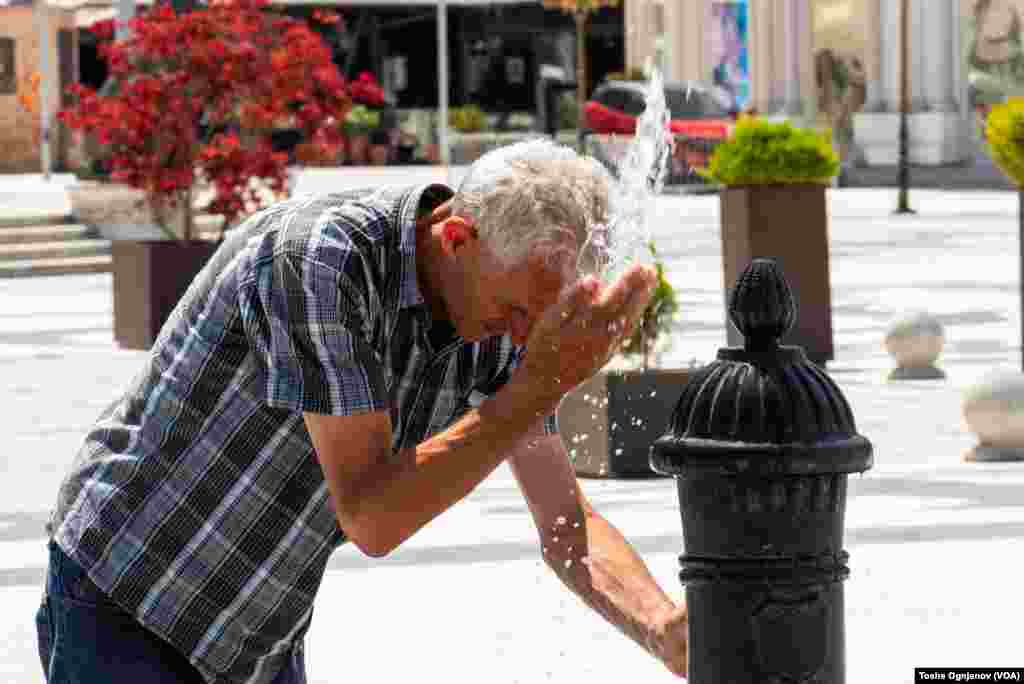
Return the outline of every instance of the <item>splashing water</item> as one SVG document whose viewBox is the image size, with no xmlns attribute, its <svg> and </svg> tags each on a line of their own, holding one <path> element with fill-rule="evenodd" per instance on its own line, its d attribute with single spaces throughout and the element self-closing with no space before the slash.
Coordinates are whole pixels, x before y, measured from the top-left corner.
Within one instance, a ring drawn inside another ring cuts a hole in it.
<svg viewBox="0 0 1024 684">
<path fill-rule="evenodd" d="M 611 279 L 633 264 L 648 261 L 651 255 L 647 245 L 651 242 L 650 213 L 654 197 L 662 192 L 674 143 L 669 127 L 670 116 L 666 106 L 662 77 L 659 71 L 648 63 L 649 74 L 644 111 L 638 119 L 635 133 L 617 167 L 616 179 L 611 183 L 608 226 L 597 226 L 588 239 L 588 247 L 603 255 L 603 265 L 597 275 L 603 279 Z"/>
</svg>

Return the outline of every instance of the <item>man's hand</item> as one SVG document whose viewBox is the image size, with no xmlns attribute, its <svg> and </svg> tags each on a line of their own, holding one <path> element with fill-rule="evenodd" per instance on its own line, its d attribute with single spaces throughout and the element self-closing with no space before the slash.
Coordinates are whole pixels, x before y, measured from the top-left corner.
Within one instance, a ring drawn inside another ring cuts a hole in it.
<svg viewBox="0 0 1024 684">
<path fill-rule="evenodd" d="M 685 603 L 670 610 L 657 618 L 647 640 L 647 648 L 654 656 L 658 657 L 673 674 L 680 677 L 686 677 L 688 664 L 688 647 L 687 643 L 688 615 Z"/>
<path fill-rule="evenodd" d="M 581 279 L 568 288 L 559 299 L 536 323 L 526 344 L 527 351 L 522 368 L 530 383 L 548 402 L 560 400 L 563 395 L 593 375 L 607 363 L 638 323 L 653 293 L 657 280 L 657 273 L 653 268 L 637 264 L 632 267 L 602 291 L 597 280 L 591 277 Z"/>
</svg>

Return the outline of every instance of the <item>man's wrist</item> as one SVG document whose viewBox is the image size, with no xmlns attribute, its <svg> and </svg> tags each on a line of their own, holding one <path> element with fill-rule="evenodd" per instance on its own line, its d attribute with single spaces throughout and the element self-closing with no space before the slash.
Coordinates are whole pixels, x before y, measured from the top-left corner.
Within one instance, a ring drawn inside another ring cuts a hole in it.
<svg viewBox="0 0 1024 684">
<path fill-rule="evenodd" d="M 481 406 L 481 415 L 485 417 L 491 414 L 496 418 L 525 430 L 556 411 L 561 398 L 556 382 L 537 382 L 521 368 L 515 372 L 510 380 L 492 398 Z"/>
</svg>

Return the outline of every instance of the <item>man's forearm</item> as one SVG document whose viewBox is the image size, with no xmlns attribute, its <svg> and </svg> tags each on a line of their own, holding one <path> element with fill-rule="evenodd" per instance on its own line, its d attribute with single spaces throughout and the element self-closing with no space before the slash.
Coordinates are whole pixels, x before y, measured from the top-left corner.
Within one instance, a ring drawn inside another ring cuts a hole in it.
<svg viewBox="0 0 1024 684">
<path fill-rule="evenodd" d="M 467 495 L 501 463 L 512 448 L 552 408 L 536 400 L 528 385 L 513 380 L 486 401 L 477 409 L 470 410 L 452 426 L 414 448 L 400 450 L 396 462 L 375 470 L 373 479 L 357 486 L 358 517 L 384 537 L 383 548 L 394 549 L 418 530 Z"/>
<path fill-rule="evenodd" d="M 656 621 L 675 608 L 674 604 L 657 583 L 642 560 L 617 529 L 596 513 L 586 515 L 585 534 L 572 534 L 572 526 L 545 538 L 544 558 L 568 587 L 581 597 L 584 602 L 645 649 L 650 650 L 650 634 Z"/>
</svg>

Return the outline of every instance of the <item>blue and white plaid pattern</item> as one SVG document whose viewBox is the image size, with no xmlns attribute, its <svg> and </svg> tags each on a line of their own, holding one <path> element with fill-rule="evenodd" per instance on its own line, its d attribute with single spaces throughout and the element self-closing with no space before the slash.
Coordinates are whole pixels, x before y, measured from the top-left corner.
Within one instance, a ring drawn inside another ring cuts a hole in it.
<svg viewBox="0 0 1024 684">
<path fill-rule="evenodd" d="M 415 221 L 451 195 L 451 189 L 435 185 L 412 188 L 372 189 L 288 200 L 259 213 L 234 230 L 190 288 L 163 329 L 147 362 L 123 396 L 103 413 L 89 433 L 62 487 L 54 517 L 54 539 L 87 573 L 93 582 L 145 625 L 182 651 L 210 682 L 270 682 L 308 626 L 314 598 L 330 554 L 345 540 L 333 513 L 329 493 L 302 418 L 302 411 L 339 415 L 389 409 L 393 421 L 393 449 L 412 446 L 444 428 L 507 381 L 523 351 L 506 336 L 470 345 L 454 337 L 441 349 L 434 349 L 428 336 L 430 316 L 416 281 Z M 553 416 L 544 421 L 548 433 L 556 432 Z"/>
</svg>

